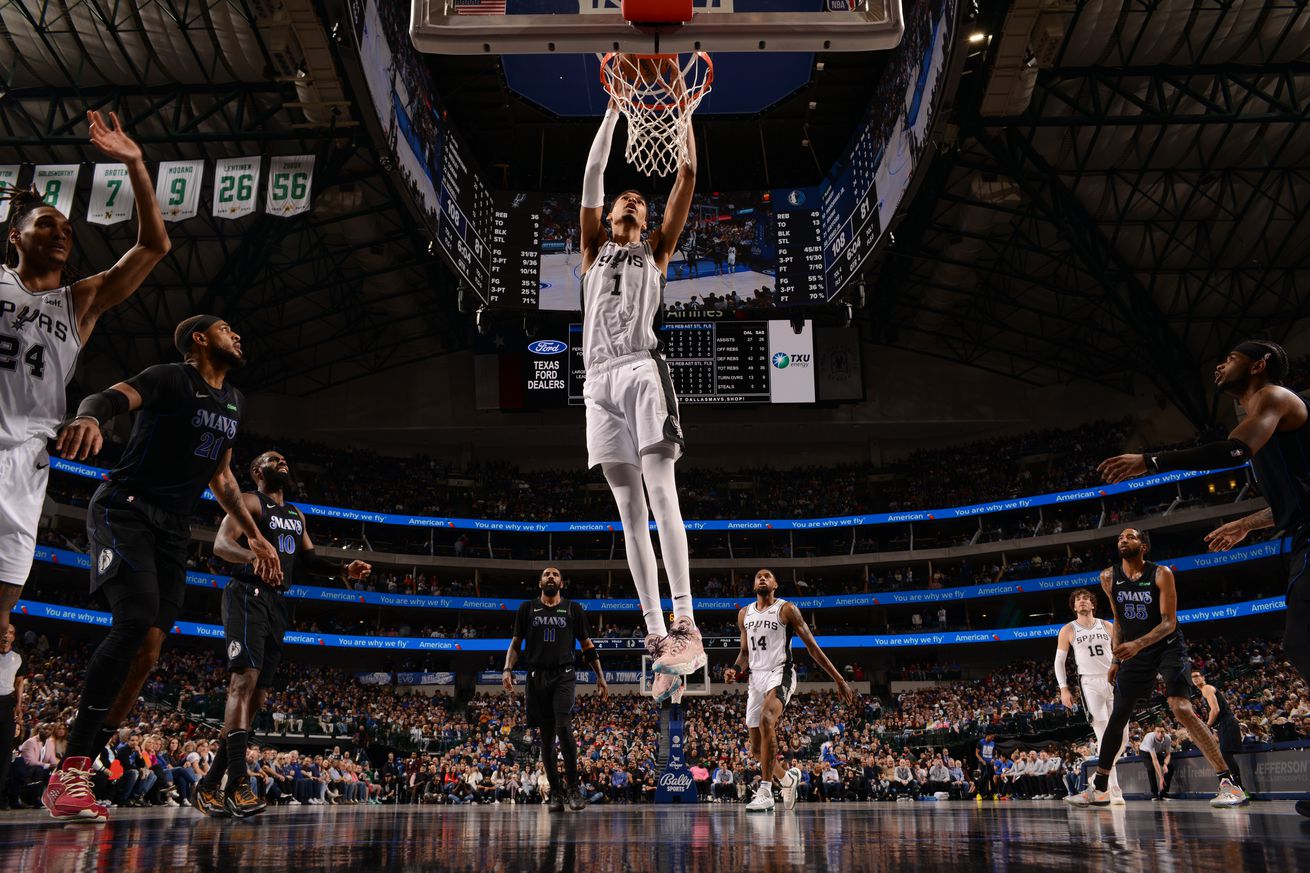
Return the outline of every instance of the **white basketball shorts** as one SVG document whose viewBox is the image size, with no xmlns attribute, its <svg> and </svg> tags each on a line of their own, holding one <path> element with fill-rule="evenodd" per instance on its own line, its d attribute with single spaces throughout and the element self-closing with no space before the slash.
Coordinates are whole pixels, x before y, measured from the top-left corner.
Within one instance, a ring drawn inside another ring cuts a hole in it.
<svg viewBox="0 0 1310 873">
<path fill-rule="evenodd" d="M 44 437 L 38 437 L 10 448 L 0 449 L 0 582 L 21 586 L 26 582 L 32 566 L 36 544 L 36 533 L 45 497 L 49 471 L 49 458 L 46 451 Z"/>
<path fill-rule="evenodd" d="M 748 676 L 748 688 L 746 712 L 746 727 L 755 729 L 761 725 L 763 705 L 766 697 L 771 690 L 775 690 L 778 698 L 785 708 L 796 689 L 797 679 L 794 668 L 790 665 L 783 665 L 767 672 L 756 673 L 752 671 Z"/>
<path fill-rule="evenodd" d="M 1105 675 L 1089 675 L 1080 677 L 1084 706 L 1092 722 L 1104 722 L 1109 720 L 1111 711 L 1113 707 L 1113 687 L 1108 681 Z"/>
<path fill-rule="evenodd" d="M 657 352 L 641 352 L 616 358 L 588 368 L 583 391 L 586 413 L 586 434 L 589 468 L 613 462 L 640 466 L 640 456 L 662 445 L 672 445 L 675 457 L 680 457 L 685 445 L 678 415 L 678 404 L 667 364 Z"/>
</svg>

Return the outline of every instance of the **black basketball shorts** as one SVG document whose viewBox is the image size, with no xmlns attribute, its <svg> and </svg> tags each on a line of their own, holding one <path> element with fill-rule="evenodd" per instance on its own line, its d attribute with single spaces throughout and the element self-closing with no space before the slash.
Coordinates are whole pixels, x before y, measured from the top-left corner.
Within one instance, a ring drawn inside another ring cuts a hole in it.
<svg viewBox="0 0 1310 873">
<path fill-rule="evenodd" d="M 1196 690 L 1190 678 L 1191 668 L 1185 641 L 1180 631 L 1172 636 L 1142 651 L 1121 664 L 1116 680 L 1116 697 L 1122 695 L 1133 701 L 1146 699 L 1154 692 L 1157 675 L 1163 682 L 1166 696 L 1190 698 Z"/>
<path fill-rule="evenodd" d="M 128 598 L 135 600 L 157 597 L 159 605 L 153 626 L 169 633 L 181 610 L 185 594 L 185 564 L 189 548 L 190 526 L 186 516 L 158 508 L 107 482 L 97 490 L 88 508 L 87 527 L 90 549 L 92 594 L 108 584 L 114 589 L 107 593 L 112 603 Z"/>
<path fill-rule="evenodd" d="M 534 669 L 529 671 L 526 689 L 526 713 L 528 726 L 540 728 L 547 724 L 553 724 L 570 716 L 574 705 L 576 693 L 576 679 L 575 670 L 572 666 L 542 670 Z"/>
<path fill-rule="evenodd" d="M 224 591 L 222 613 L 229 670 L 234 673 L 252 669 L 259 670 L 258 687 L 271 688 L 282 657 L 283 638 L 288 626 L 288 616 L 284 597 L 276 587 L 235 578 L 230 580 Z"/>
</svg>

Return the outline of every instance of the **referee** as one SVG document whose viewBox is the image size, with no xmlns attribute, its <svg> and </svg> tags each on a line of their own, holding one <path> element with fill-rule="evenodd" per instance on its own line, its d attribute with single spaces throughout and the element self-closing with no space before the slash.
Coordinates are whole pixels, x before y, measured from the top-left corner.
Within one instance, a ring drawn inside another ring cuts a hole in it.
<svg viewBox="0 0 1310 873">
<path fill-rule="evenodd" d="M 13 647 L 16 636 L 15 628 L 10 624 L 0 638 L 0 809 L 7 809 L 9 796 L 7 789 L 10 768 L 18 723 L 22 721 L 23 692 L 26 670 L 24 659 Z"/>
<path fill-rule="evenodd" d="M 556 763 L 555 742 L 557 738 L 564 762 L 568 806 L 576 812 L 587 805 L 578 786 L 578 751 L 571 720 L 576 690 L 574 643 L 581 646 L 583 657 L 596 675 L 597 690 L 604 699 L 609 694 L 597 651 L 586 630 L 585 611 L 581 604 L 562 598 L 560 594 L 563 584 L 560 569 L 548 566 L 542 572 L 538 583 L 541 594 L 537 600 L 524 601 L 517 611 L 512 639 L 507 653 L 502 681 L 506 690 L 513 691 L 512 672 L 519 658 L 521 644 L 526 640 L 525 665 L 529 670 L 526 692 L 527 725 L 540 730 L 543 763 L 550 788 L 549 811 L 562 812 L 565 804 Z"/>
</svg>

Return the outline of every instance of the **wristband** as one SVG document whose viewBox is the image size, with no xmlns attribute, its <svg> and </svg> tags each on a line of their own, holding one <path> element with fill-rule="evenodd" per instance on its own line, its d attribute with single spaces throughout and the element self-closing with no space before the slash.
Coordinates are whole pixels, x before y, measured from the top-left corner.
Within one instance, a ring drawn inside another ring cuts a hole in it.
<svg viewBox="0 0 1310 873">
<path fill-rule="evenodd" d="M 83 399 L 79 406 L 74 419 L 85 418 L 93 420 L 98 426 L 119 414 L 128 410 L 129 404 L 128 398 L 121 391 L 111 388 L 102 392 L 90 395 Z"/>
</svg>

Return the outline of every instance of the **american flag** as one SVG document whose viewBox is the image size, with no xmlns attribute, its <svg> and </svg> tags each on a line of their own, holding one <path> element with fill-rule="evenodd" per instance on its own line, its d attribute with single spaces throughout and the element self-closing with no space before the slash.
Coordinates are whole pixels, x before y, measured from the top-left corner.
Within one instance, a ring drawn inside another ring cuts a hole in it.
<svg viewBox="0 0 1310 873">
<path fill-rule="evenodd" d="M 506 0 L 454 0 L 454 6 L 457 14 L 466 15 L 506 15 Z"/>
</svg>

